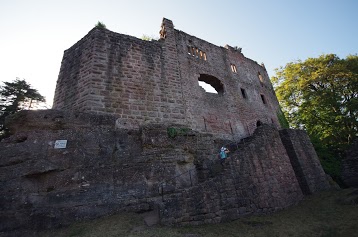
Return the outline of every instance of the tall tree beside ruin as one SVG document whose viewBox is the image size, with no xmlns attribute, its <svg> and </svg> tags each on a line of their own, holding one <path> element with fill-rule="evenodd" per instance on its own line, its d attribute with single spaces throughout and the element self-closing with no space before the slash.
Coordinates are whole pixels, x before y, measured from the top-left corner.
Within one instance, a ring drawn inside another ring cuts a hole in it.
<svg viewBox="0 0 358 237">
<path fill-rule="evenodd" d="M 332 159 L 332 150 L 335 158 L 357 137 L 358 131 L 358 55 L 352 55 L 348 56 L 344 59 L 340 59 L 336 54 L 329 54 L 314 58 L 309 58 L 304 61 L 289 62 L 286 66 L 276 70 L 276 75 L 272 79 L 278 99 L 287 118 L 292 128 L 302 128 L 306 129 L 311 138 L 324 165 L 325 159 Z"/>
<path fill-rule="evenodd" d="M 12 82 L 3 82 L 4 86 L 0 86 L 0 139 L 4 132 L 4 125 L 5 119 L 8 115 L 13 114 L 21 110 L 26 109 L 31 109 L 35 105 L 40 102 L 45 102 L 45 98 L 35 89 L 32 88 L 30 84 L 28 84 L 25 80 L 21 80 L 18 78 Z"/>
</svg>

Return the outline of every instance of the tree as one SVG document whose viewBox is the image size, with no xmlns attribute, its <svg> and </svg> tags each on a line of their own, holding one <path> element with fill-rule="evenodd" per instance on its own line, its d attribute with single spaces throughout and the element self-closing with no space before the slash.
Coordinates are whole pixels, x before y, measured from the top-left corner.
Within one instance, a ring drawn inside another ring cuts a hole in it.
<svg viewBox="0 0 358 237">
<path fill-rule="evenodd" d="M 94 26 L 96 27 L 104 29 L 107 29 L 105 24 L 102 22 L 98 21 L 96 25 Z"/>
<path fill-rule="evenodd" d="M 341 59 L 334 54 L 328 54 L 315 58 L 309 58 L 305 61 L 300 60 L 286 64 L 286 66 L 276 70 L 276 76 L 272 77 L 276 93 L 285 115 L 291 127 L 306 129 L 321 159 L 334 156 L 338 158 L 350 143 L 357 137 L 358 131 L 358 55 L 353 55 L 347 56 L 346 59 Z"/>
<path fill-rule="evenodd" d="M 12 82 L 3 82 L 4 85 L 0 87 L 0 137 L 4 135 L 4 127 L 5 119 L 8 115 L 13 114 L 21 110 L 26 109 L 31 109 L 31 107 L 35 105 L 39 102 L 45 102 L 45 98 L 35 89 L 31 88 L 31 85 L 26 82 L 25 80 L 21 80 L 18 78 Z"/>
</svg>

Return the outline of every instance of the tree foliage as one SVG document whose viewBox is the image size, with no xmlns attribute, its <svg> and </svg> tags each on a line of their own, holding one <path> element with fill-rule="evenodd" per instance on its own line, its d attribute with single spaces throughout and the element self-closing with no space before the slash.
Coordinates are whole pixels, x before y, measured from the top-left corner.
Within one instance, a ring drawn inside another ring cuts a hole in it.
<svg viewBox="0 0 358 237">
<path fill-rule="evenodd" d="M 102 22 L 98 21 L 96 25 L 94 26 L 96 27 L 104 29 L 107 29 L 106 25 Z"/>
<path fill-rule="evenodd" d="M 276 70 L 276 76 L 272 77 L 276 93 L 285 115 L 291 127 L 306 129 L 317 149 L 322 150 L 322 154 L 332 150 L 334 154 L 341 153 L 357 136 L 358 130 L 358 55 L 352 55 L 348 56 L 344 59 L 340 59 L 336 54 L 328 54 L 315 58 L 309 58 L 304 61 L 300 60 L 286 64 L 286 66 Z"/>
<path fill-rule="evenodd" d="M 150 36 L 145 34 L 143 34 L 141 38 L 143 40 L 147 41 L 158 40 L 159 38 L 154 36 Z"/>
<path fill-rule="evenodd" d="M 277 111 L 278 122 L 279 121 L 281 127 L 284 128 L 289 128 L 289 124 L 281 108 L 279 109 L 281 110 Z"/>
<path fill-rule="evenodd" d="M 4 125 L 5 119 L 8 115 L 13 114 L 21 110 L 26 109 L 30 109 L 39 102 L 45 102 L 45 98 L 35 89 L 32 88 L 30 84 L 28 84 L 25 80 L 21 80 L 18 78 L 12 82 L 3 82 L 4 86 L 0 86 L 0 136 L 4 129 Z"/>
</svg>

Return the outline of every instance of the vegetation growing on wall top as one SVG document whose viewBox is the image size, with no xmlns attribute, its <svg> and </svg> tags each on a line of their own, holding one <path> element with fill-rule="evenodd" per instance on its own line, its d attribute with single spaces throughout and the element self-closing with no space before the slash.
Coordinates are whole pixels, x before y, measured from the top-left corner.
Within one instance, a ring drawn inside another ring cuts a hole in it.
<svg viewBox="0 0 358 237">
<path fill-rule="evenodd" d="M 106 25 L 102 22 L 98 21 L 96 25 L 95 26 L 95 27 L 103 29 L 107 29 Z"/>
</svg>

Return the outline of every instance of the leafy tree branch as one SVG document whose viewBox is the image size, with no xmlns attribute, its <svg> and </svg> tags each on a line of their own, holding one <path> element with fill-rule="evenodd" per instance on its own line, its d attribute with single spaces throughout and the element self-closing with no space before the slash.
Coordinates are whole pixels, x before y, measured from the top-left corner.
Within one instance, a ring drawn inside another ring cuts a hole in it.
<svg viewBox="0 0 358 237">
<path fill-rule="evenodd" d="M 0 138 L 5 135 L 5 118 L 9 115 L 13 114 L 21 110 L 34 108 L 32 107 L 40 102 L 45 102 L 45 99 L 40 93 L 24 80 L 17 79 L 12 82 L 3 82 L 3 84 L 0 88 Z"/>
<path fill-rule="evenodd" d="M 313 141 L 321 159 L 324 159 L 324 155 L 330 159 L 341 157 L 346 147 L 351 144 L 358 135 L 358 55 L 350 55 L 344 59 L 339 58 L 336 54 L 328 54 L 315 58 L 309 58 L 304 61 L 299 60 L 295 62 L 291 62 L 276 70 L 276 74 L 272 79 L 277 96 L 283 111 L 291 127 L 298 128 L 305 128 Z M 333 154 L 327 156 L 327 149 Z"/>
</svg>

